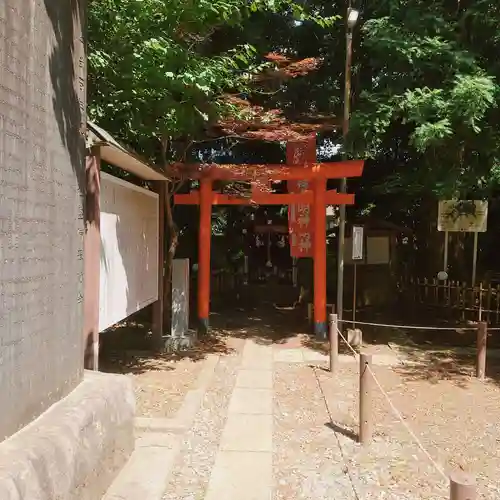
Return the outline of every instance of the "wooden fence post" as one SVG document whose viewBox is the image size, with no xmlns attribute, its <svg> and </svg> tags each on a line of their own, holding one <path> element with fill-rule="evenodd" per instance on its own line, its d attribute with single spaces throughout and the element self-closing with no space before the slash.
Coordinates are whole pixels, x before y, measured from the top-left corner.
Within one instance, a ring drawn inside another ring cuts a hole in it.
<svg viewBox="0 0 500 500">
<path fill-rule="evenodd" d="M 485 378 L 486 366 L 487 342 L 487 322 L 482 322 L 478 324 L 477 335 L 477 348 L 476 371 L 476 377 L 482 380 Z"/>
<path fill-rule="evenodd" d="M 362 353 L 360 356 L 360 375 L 359 398 L 359 442 L 364 445 L 369 445 L 372 440 L 373 429 L 372 420 L 372 402 L 373 376 L 371 370 L 372 360 L 372 356 L 368 354 Z"/>
<path fill-rule="evenodd" d="M 461 471 L 454 471 L 450 476 L 450 500 L 477 500 L 477 492 L 475 480 L 472 476 Z"/>
<path fill-rule="evenodd" d="M 329 319 L 329 326 L 330 348 L 330 360 L 329 358 L 330 366 L 330 372 L 335 373 L 338 368 L 338 319 L 337 314 L 330 314 Z"/>
</svg>

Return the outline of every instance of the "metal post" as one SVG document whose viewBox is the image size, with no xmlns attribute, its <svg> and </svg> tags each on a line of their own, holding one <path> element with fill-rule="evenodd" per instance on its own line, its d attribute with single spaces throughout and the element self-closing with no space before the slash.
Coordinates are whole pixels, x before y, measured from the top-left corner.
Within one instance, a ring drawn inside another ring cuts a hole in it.
<svg viewBox="0 0 500 500">
<path fill-rule="evenodd" d="M 480 322 L 482 321 L 483 303 L 483 283 L 481 282 L 479 286 L 479 308 L 478 321 Z"/>
<path fill-rule="evenodd" d="M 336 314 L 329 314 L 329 326 L 330 348 L 330 373 L 336 373 L 338 366 L 338 323 Z"/>
<path fill-rule="evenodd" d="M 472 286 L 474 289 L 476 282 L 477 263 L 478 243 L 478 231 L 474 232 L 474 240 L 473 253 L 472 274 Z"/>
<path fill-rule="evenodd" d="M 360 356 L 360 376 L 359 399 L 359 440 L 361 444 L 366 445 L 371 444 L 373 431 L 372 427 L 372 400 L 373 376 L 371 370 L 372 360 L 372 356 L 368 354 L 362 353 Z"/>
<path fill-rule="evenodd" d="M 445 238 L 444 245 L 444 256 L 443 267 L 443 271 L 446 272 L 448 271 L 448 263 L 449 243 L 449 232 L 445 230 L 444 234 Z"/>
<path fill-rule="evenodd" d="M 353 280 L 353 313 L 352 317 L 353 323 L 353 329 L 357 328 L 355 327 L 356 314 L 357 292 L 357 265 L 356 260 L 353 264 L 353 275 L 354 273 Z"/>
<path fill-rule="evenodd" d="M 450 476 L 450 500 L 477 500 L 477 492 L 475 478 L 472 476 L 462 471 L 454 471 Z"/>
<path fill-rule="evenodd" d="M 313 305 L 312 303 L 308 303 L 307 308 L 307 315 L 309 324 L 311 324 L 313 320 Z"/>
<path fill-rule="evenodd" d="M 487 344 L 487 322 L 482 322 L 478 324 L 477 335 L 477 347 L 476 370 L 476 377 L 484 381 L 486 368 Z"/>
<path fill-rule="evenodd" d="M 346 32 L 346 50 L 345 73 L 344 100 L 344 107 L 342 128 L 343 136 L 343 158 L 347 160 L 346 145 L 346 141 L 349 127 L 350 115 L 351 79 L 352 53 L 352 30 L 348 28 Z M 339 211 L 339 238 L 337 262 L 337 307 L 338 319 L 342 321 L 343 315 L 343 299 L 344 259 L 345 237 L 346 215 L 346 206 L 341 203 Z M 341 178 L 339 193 L 347 193 L 347 178 Z"/>
</svg>

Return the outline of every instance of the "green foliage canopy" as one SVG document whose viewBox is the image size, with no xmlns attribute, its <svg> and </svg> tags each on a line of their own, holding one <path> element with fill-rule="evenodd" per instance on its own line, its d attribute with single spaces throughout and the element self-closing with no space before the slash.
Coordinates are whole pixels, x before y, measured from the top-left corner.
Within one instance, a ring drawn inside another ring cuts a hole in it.
<svg viewBox="0 0 500 500">
<path fill-rule="evenodd" d="M 380 186 L 382 191 L 407 193 L 426 192 L 441 196 L 455 196 L 484 195 L 498 183 L 498 167 L 500 160 L 500 145 L 498 105 L 500 68 L 494 47 L 499 35 L 491 28 L 500 22 L 500 12 L 494 1 L 462 2 L 408 0 L 404 2 L 369 2 L 360 34 L 357 69 L 363 77 L 358 82 L 351 140 L 353 152 L 374 158 L 399 146 L 399 159 L 396 154 L 393 170 Z"/>
<path fill-rule="evenodd" d="M 89 29 L 89 113 L 91 118 L 127 142 L 150 156 L 151 141 L 201 136 L 208 125 L 222 116 L 238 112 L 224 97 L 225 92 L 239 93 L 248 91 L 255 74 L 260 72 L 266 65 L 250 43 L 235 37 L 227 40 L 223 49 L 215 49 L 211 38 L 223 28 L 238 29 L 246 19 L 263 11 L 277 13 L 327 26 L 332 20 L 321 17 L 317 12 L 307 13 L 303 7 L 288 0 L 102 0 L 90 2 L 88 23 Z"/>
</svg>

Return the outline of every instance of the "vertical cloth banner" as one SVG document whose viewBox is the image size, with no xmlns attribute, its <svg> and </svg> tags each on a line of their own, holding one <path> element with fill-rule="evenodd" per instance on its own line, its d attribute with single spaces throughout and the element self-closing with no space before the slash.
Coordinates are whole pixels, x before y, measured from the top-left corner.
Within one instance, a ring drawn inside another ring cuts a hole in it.
<svg viewBox="0 0 500 500">
<path fill-rule="evenodd" d="M 302 204 L 289 205 L 288 213 L 290 251 L 291 257 L 301 258 L 302 257 L 312 257 L 313 253 L 313 233 L 312 210 L 310 205 Z M 292 166 L 303 165 L 306 169 L 305 163 L 316 163 L 316 136 L 312 135 L 311 137 L 303 141 L 293 141 L 287 142 L 286 149 L 286 157 L 287 165 Z M 288 193 L 298 193 L 311 190 L 310 181 L 306 180 L 291 180 L 287 182 Z"/>
</svg>

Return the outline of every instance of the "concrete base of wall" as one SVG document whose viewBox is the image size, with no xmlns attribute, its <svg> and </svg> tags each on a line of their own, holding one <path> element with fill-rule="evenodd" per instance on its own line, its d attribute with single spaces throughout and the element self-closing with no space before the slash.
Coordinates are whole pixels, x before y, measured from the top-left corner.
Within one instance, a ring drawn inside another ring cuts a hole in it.
<svg viewBox="0 0 500 500">
<path fill-rule="evenodd" d="M 7 500 L 94 500 L 100 499 L 130 456 L 134 448 L 134 427 L 135 399 L 132 383 L 128 377 L 94 372 L 85 372 L 84 381 L 65 398 L 57 403 L 26 427 L 0 444 L 0 499 Z M 16 398 L 13 394 L 12 405 L 16 404 Z"/>
</svg>

